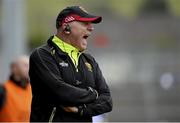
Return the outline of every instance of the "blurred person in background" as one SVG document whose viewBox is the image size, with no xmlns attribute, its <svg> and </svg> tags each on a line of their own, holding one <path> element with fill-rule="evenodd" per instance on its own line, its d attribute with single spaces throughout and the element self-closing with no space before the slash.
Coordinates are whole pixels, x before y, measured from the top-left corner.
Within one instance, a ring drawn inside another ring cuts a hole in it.
<svg viewBox="0 0 180 123">
<path fill-rule="evenodd" d="M 83 8 L 79 6 L 72 6 L 64 9 L 60 12 L 57 18 L 56 23 L 57 33 L 49 38 L 46 45 L 41 46 L 33 51 L 30 57 L 30 66 L 29 73 L 33 96 L 31 110 L 31 116 L 30 121 L 46 121 L 53 122 L 51 121 L 68 122 L 92 122 L 92 117 L 101 114 L 108 112 L 112 110 L 112 101 L 109 88 L 95 59 L 89 54 L 85 53 L 87 46 L 87 40 L 93 30 L 92 24 L 101 22 L 102 18 L 99 16 L 95 16 L 90 14 Z"/>
<path fill-rule="evenodd" d="M 30 86 L 28 73 L 29 67 L 29 58 L 26 56 L 21 56 L 13 61 L 10 66 L 10 69 L 11 73 L 9 79 L 4 84 L 0 86 L 0 122 L 27 122 L 29 121 L 31 105 L 32 94 L 31 93 L 31 88 Z"/>
</svg>

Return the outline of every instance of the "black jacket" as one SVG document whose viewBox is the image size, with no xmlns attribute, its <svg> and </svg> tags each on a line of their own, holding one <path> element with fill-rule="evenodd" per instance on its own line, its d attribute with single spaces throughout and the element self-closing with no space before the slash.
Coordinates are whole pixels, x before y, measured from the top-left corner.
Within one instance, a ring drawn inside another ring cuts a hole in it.
<svg viewBox="0 0 180 123">
<path fill-rule="evenodd" d="M 0 111 L 3 106 L 6 99 L 6 91 L 3 85 L 0 85 Z"/>
<path fill-rule="evenodd" d="M 91 122 L 93 116 L 108 112 L 112 110 L 112 101 L 109 89 L 98 65 L 92 56 L 84 53 L 83 52 L 79 58 L 78 73 L 76 70 L 74 65 L 71 60 L 69 56 L 58 48 L 52 41 L 53 35 L 48 41 L 48 43 L 38 48 L 33 51 L 30 57 L 30 70 L 29 68 L 30 81 L 32 88 L 33 97 L 32 99 L 31 114 L 30 121 L 67 121 L 71 122 L 73 121 L 78 122 L 82 121 L 83 122 Z M 78 107 L 79 111 L 78 113 L 68 113 L 63 110 L 61 106 L 74 106 Z M 98 96 L 96 95 L 98 91 Z"/>
</svg>

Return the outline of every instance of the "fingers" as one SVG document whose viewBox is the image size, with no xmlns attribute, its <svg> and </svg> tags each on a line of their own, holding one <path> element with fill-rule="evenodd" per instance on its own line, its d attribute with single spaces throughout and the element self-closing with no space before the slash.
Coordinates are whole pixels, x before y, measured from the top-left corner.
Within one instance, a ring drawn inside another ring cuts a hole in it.
<svg viewBox="0 0 180 123">
<path fill-rule="evenodd" d="M 98 95 L 99 96 L 97 91 L 94 89 L 90 87 L 87 88 L 96 95 L 96 99 L 98 99 Z"/>
<path fill-rule="evenodd" d="M 63 109 L 67 112 L 77 113 L 78 112 L 78 108 L 76 107 L 63 107 Z"/>
</svg>

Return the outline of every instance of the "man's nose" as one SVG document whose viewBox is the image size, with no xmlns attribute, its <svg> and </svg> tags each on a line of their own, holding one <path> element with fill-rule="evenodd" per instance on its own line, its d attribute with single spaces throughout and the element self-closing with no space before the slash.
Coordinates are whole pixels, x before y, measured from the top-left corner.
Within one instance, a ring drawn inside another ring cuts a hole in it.
<svg viewBox="0 0 180 123">
<path fill-rule="evenodd" d="M 93 31 L 94 29 L 93 25 L 91 24 L 89 24 L 87 28 L 89 32 L 90 31 Z"/>
</svg>

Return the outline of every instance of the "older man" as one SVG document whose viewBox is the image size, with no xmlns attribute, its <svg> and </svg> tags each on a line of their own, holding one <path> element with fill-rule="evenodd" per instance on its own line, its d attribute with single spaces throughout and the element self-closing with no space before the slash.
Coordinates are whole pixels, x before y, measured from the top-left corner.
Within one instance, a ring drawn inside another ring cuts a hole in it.
<svg viewBox="0 0 180 123">
<path fill-rule="evenodd" d="M 32 97 L 31 92 L 31 88 L 29 82 L 28 69 L 29 71 L 29 58 L 26 56 L 22 56 L 20 57 L 19 57 L 13 61 L 10 67 L 11 73 L 8 81 L 5 82 L 3 86 L 2 84 L 0 87 L 0 98 L 1 102 L 0 111 L 0 122 L 28 122 L 30 117 L 31 101 Z"/>
<path fill-rule="evenodd" d="M 94 58 L 90 55 L 84 52 L 87 47 L 87 40 L 94 28 L 93 29 L 92 23 L 97 23 L 101 22 L 102 17 L 92 15 L 88 13 L 85 9 L 79 6 L 72 6 L 64 9 L 60 12 L 57 18 L 56 23 L 57 33 L 49 38 L 46 45 L 41 46 L 33 51 L 30 57 L 30 69 L 29 73 L 30 77 L 30 82 L 32 86 L 33 98 L 32 100 L 31 121 L 46 121 L 53 122 L 51 121 L 70 122 L 92 122 L 92 116 L 94 116 L 108 112 L 112 110 L 112 101 L 109 89 L 98 65 Z"/>
</svg>

